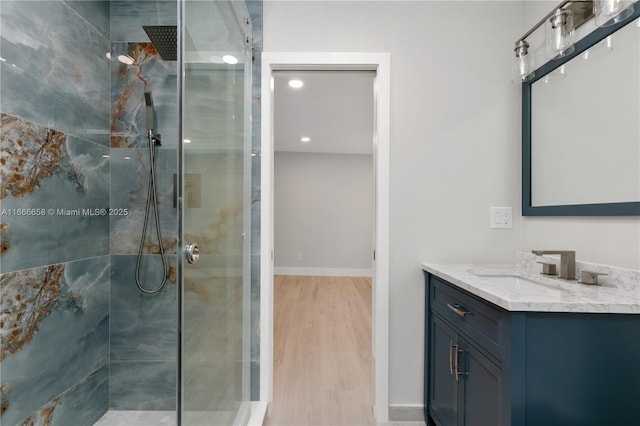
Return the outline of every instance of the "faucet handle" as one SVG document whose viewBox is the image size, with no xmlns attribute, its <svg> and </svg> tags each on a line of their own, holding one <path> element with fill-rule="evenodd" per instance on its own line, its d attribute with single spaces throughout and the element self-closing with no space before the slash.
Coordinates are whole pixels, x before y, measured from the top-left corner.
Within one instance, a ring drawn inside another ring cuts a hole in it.
<svg viewBox="0 0 640 426">
<path fill-rule="evenodd" d="M 542 274 L 547 275 L 557 275 L 557 266 L 555 263 L 551 262 L 538 261 L 537 263 L 541 264 L 543 265 L 543 269 Z"/>
<path fill-rule="evenodd" d="M 598 276 L 601 275 L 609 275 L 606 273 L 598 272 L 586 270 L 582 270 L 580 276 L 580 283 L 591 285 L 598 285 Z"/>
</svg>

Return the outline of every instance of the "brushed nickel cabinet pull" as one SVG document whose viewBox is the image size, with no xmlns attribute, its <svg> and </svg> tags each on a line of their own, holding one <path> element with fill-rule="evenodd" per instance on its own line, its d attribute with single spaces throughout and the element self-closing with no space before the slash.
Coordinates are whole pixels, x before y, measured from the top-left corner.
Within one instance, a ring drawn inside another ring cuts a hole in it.
<svg viewBox="0 0 640 426">
<path fill-rule="evenodd" d="M 458 304 L 452 305 L 448 303 L 447 302 L 447 307 L 453 312 L 463 318 L 468 314 L 471 312 L 465 310 L 463 309 L 465 308 Z"/>
<path fill-rule="evenodd" d="M 454 362 L 454 373 L 456 382 L 460 381 L 459 380 L 459 377 L 462 373 L 459 372 L 459 354 L 463 351 L 458 350 L 458 345 L 456 345 L 455 357 Z"/>
<path fill-rule="evenodd" d="M 457 345 L 454 345 L 454 343 L 452 339 L 450 339 L 449 356 L 449 364 L 450 374 L 453 375 L 453 362 L 452 358 L 453 354 L 453 348 Z"/>
</svg>

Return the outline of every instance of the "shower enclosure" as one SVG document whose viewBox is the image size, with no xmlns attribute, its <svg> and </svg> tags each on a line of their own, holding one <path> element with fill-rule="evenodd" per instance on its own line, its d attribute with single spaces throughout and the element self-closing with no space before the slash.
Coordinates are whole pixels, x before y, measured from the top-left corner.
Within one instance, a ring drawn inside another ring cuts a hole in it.
<svg viewBox="0 0 640 426">
<path fill-rule="evenodd" d="M 258 386 L 251 374 L 251 347 L 257 340 L 257 326 L 251 326 L 251 268 L 252 156 L 251 110 L 256 109 L 252 73 L 261 16 L 260 1 L 212 0 L 44 0 L 1 0 L 0 5 L 0 359 L 0 425 L 26 425 L 226 425 L 247 423 L 251 389 Z"/>
</svg>

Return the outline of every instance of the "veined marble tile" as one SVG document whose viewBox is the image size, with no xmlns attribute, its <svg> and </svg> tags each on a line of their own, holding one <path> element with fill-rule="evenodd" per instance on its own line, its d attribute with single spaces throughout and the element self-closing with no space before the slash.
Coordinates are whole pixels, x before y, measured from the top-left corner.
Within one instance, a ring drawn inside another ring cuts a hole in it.
<svg viewBox="0 0 640 426">
<path fill-rule="evenodd" d="M 65 3 L 60 1 L 3 1 L 0 16 L 2 31 L 0 39 L 0 50 L 5 61 L 0 63 L 2 69 L 0 90 L 2 94 L 2 111 L 59 131 L 106 145 L 109 139 L 109 113 L 110 109 L 109 82 L 110 63 L 105 55 L 109 48 L 109 42 L 105 37 Z"/>
<path fill-rule="evenodd" d="M 233 153 L 240 153 L 244 147 L 244 72 L 240 69 L 209 69 L 187 68 L 185 82 L 184 137 L 193 141 L 192 147 L 200 146 L 208 152 Z"/>
<path fill-rule="evenodd" d="M 81 258 L 107 254 L 109 249 L 109 215 L 95 214 L 97 210 L 109 208 L 109 161 L 106 147 L 62 133 L 4 113 L 0 113 L 0 204 L 1 271 L 8 272 L 48 264 L 54 264 Z"/>
<path fill-rule="evenodd" d="M 185 200 L 185 240 L 197 242 L 202 254 L 237 255 L 242 255 L 243 245 L 243 159 L 241 153 L 185 152 L 186 161 L 190 164 L 187 173 L 197 177 L 202 184 L 189 189 Z"/>
<path fill-rule="evenodd" d="M 177 294 L 175 268 L 176 260 L 175 255 L 167 256 L 170 269 L 170 276 L 164 288 L 156 294 L 145 294 L 138 289 L 135 280 L 136 255 L 127 256 L 111 256 L 111 298 L 110 321 L 110 353 L 111 361 L 173 361 L 177 360 L 177 321 Z M 141 262 L 140 275 L 141 284 L 147 289 L 151 290 L 159 287 L 162 281 L 162 263 L 159 255 L 144 255 Z"/>
<path fill-rule="evenodd" d="M 145 210 L 149 185 L 149 167 L 150 161 L 148 148 L 138 149 L 111 149 L 111 207 L 117 210 L 126 209 L 127 215 L 111 216 L 111 240 L 110 245 L 112 254 L 137 254 L 142 234 Z M 173 176 L 177 170 L 177 151 L 173 149 L 157 149 L 155 155 L 155 181 L 163 246 L 165 253 L 169 254 L 176 253 L 177 235 L 177 210 L 173 205 Z M 144 253 L 159 253 L 158 237 L 156 231 L 153 209 L 150 208 L 144 248 Z"/>
<path fill-rule="evenodd" d="M 2 340 L 1 385 L 3 409 L 2 421 L 12 425 L 39 409 L 101 367 L 108 363 L 109 256 L 104 256 L 63 264 L 59 264 L 0 275 L 3 319 L 2 324 Z"/>
<path fill-rule="evenodd" d="M 116 42 L 111 47 L 112 57 L 116 57 L 120 54 L 127 54 L 135 61 L 132 65 L 126 65 L 116 60 L 112 61 L 111 88 L 112 109 L 111 116 L 111 148 L 125 148 L 148 147 L 145 96 L 145 92 L 151 92 L 155 111 L 154 132 L 162 135 L 162 148 L 177 148 L 178 144 L 177 97 L 177 66 L 175 61 L 163 61 L 151 43 L 138 43 Z"/>
<path fill-rule="evenodd" d="M 99 32 L 105 39 L 109 39 L 110 35 L 110 1 L 106 0 L 63 0 L 65 4 L 75 11 L 77 13 Z"/>
<path fill-rule="evenodd" d="M 114 41 L 125 41 L 148 42 L 149 39 L 142 27 L 149 25 L 177 25 L 177 2 L 173 0 L 167 1 L 162 1 L 153 0 L 149 1 L 111 1 L 111 39 Z"/>
<path fill-rule="evenodd" d="M 176 374 L 177 362 L 128 362 L 112 361 L 110 365 L 109 396 L 110 394 L 109 406 L 110 410 L 176 410 Z"/>
<path fill-rule="evenodd" d="M 242 362 L 248 362 L 248 358 L 243 353 L 243 285 L 241 276 L 216 276 L 220 262 L 210 256 L 203 255 L 200 262 L 185 269 L 183 340 L 183 370 L 185 410 L 194 411 L 207 411 L 230 410 L 235 401 L 241 400 L 242 372 Z"/>
<path fill-rule="evenodd" d="M 252 198 L 251 251 L 252 255 L 251 296 L 251 400 L 259 400 L 260 370 L 259 356 L 260 350 L 259 322 L 260 314 L 260 228 L 261 185 L 260 176 L 261 122 L 260 106 L 261 98 L 261 76 L 263 41 L 262 32 L 263 26 L 262 7 L 264 2 L 260 1 L 247 0 L 246 4 L 252 20 L 252 31 L 255 55 L 252 72 L 252 153 L 256 154 L 252 159 L 252 184 L 251 188 Z"/>
<path fill-rule="evenodd" d="M 53 426 L 86 425 L 91 425 L 99 419 L 108 408 L 108 364 L 104 366 L 58 396 L 34 413 L 30 415 L 19 424 L 23 426 L 32 426 L 36 425 Z"/>
</svg>

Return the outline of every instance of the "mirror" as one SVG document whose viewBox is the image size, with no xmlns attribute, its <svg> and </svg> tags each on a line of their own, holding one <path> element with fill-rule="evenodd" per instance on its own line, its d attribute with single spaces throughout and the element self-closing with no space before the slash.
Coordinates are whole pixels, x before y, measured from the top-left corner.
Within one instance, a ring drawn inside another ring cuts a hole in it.
<svg viewBox="0 0 640 426">
<path fill-rule="evenodd" d="M 640 14 L 640 2 L 637 2 L 632 19 L 621 24 L 597 29 L 577 43 L 573 54 L 565 58 L 550 61 L 535 71 L 535 77 L 523 83 L 523 216 L 541 215 L 562 216 L 640 215 L 640 28 L 637 24 Z"/>
</svg>

